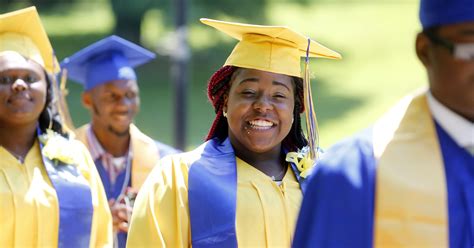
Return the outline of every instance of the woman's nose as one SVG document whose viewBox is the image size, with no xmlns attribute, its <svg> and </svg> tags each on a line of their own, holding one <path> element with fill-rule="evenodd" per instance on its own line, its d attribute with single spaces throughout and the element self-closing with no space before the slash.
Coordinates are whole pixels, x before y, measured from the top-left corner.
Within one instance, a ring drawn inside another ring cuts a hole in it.
<svg viewBox="0 0 474 248">
<path fill-rule="evenodd" d="M 21 78 L 17 78 L 12 85 L 12 90 L 15 92 L 20 92 L 26 90 L 28 87 L 27 83 L 22 79 Z"/>
<path fill-rule="evenodd" d="M 271 102 L 267 97 L 263 96 L 262 96 L 258 98 L 254 104 L 254 108 L 258 111 L 261 112 L 265 112 L 272 109 L 273 107 L 272 103 Z"/>
</svg>

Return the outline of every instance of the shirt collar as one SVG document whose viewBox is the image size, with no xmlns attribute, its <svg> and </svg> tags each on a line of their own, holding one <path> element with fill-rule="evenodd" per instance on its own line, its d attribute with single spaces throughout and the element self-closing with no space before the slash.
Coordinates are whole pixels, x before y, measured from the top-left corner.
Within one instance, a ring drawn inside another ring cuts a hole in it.
<svg viewBox="0 0 474 248">
<path fill-rule="evenodd" d="M 433 117 L 436 121 L 455 141 L 459 146 L 463 147 L 467 147 L 474 146 L 474 124 L 459 115 L 448 108 L 440 102 L 428 91 L 427 97 L 429 106 L 432 113 Z"/>
<path fill-rule="evenodd" d="M 99 158 L 106 154 L 108 154 L 107 153 L 98 140 L 94 133 L 91 126 L 90 125 L 86 132 L 89 148 L 90 153 L 93 160 L 95 161 Z"/>
</svg>

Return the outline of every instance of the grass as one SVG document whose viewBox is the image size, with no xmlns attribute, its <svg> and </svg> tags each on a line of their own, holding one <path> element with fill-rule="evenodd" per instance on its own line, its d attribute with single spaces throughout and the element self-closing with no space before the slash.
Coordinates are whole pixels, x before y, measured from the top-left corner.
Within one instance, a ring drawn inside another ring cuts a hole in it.
<svg viewBox="0 0 474 248">
<path fill-rule="evenodd" d="M 315 59 L 311 60 L 311 70 L 313 74 L 313 93 L 320 126 L 321 144 L 325 147 L 369 125 L 398 99 L 407 93 L 425 84 L 426 80 L 425 73 L 414 52 L 414 44 L 416 33 L 420 29 L 417 16 L 418 0 L 392 1 L 314 1 L 305 5 L 295 4 L 290 1 L 271 1 L 264 13 L 268 18 L 267 24 L 286 24 L 344 55 L 342 61 Z M 201 143 L 209 128 L 213 119 L 213 109 L 207 101 L 205 92 L 207 79 L 221 66 L 232 49 L 236 42 L 198 23 L 198 20 L 190 20 L 189 38 L 192 50 L 188 88 L 187 144 L 189 149 Z M 165 56 L 159 56 L 155 61 L 138 69 L 142 109 L 136 120 L 137 126 L 154 138 L 172 144 L 174 135 L 173 126 L 174 89 L 170 79 L 170 58 Z M 93 42 L 111 33 L 113 23 L 112 12 L 106 2 L 88 2 L 69 11 L 45 13 L 42 17 L 60 59 Z M 80 103 L 81 86 L 70 83 L 70 94 L 68 100 L 76 125 L 80 125 L 88 121 L 89 116 Z M 147 44 L 152 45 L 163 41 L 167 30 L 161 25 L 147 19 L 145 25 L 144 36 Z M 157 19 L 163 14 L 156 10 L 147 17 Z"/>
</svg>

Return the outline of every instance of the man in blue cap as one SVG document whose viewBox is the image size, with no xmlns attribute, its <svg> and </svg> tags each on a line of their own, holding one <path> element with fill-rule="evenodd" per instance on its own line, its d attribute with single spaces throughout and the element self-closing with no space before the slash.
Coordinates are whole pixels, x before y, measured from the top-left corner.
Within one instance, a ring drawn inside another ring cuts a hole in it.
<svg viewBox="0 0 474 248">
<path fill-rule="evenodd" d="M 114 223 L 114 231 L 119 234 L 116 237 L 116 246 L 125 247 L 126 241 L 126 234 L 134 196 L 157 161 L 163 156 L 178 152 L 175 149 L 154 140 L 142 133 L 132 122 L 139 109 L 140 101 L 136 75 L 133 68 L 149 61 L 155 57 L 153 53 L 135 44 L 116 36 L 110 36 L 95 43 L 79 51 L 73 55 L 63 60 L 62 67 L 67 70 L 69 78 L 84 85 L 85 90 L 82 96 L 83 105 L 91 112 L 92 122 L 83 126 L 76 131 L 77 138 L 83 142 L 88 148 L 99 172 L 110 204 Z"/>
<path fill-rule="evenodd" d="M 407 97 L 389 111 L 370 128 L 358 135 L 334 146 L 324 155 L 310 181 L 300 213 L 293 246 L 300 247 L 474 247 L 474 49 L 474 0 L 421 0 L 420 19 L 424 30 L 416 38 L 416 53 L 428 72 L 429 89 Z"/>
</svg>

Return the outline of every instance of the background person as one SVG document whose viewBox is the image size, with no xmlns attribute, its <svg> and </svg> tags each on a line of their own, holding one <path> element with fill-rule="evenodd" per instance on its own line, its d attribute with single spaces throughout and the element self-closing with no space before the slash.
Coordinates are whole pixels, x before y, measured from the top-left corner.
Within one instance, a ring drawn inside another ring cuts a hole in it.
<svg viewBox="0 0 474 248">
<path fill-rule="evenodd" d="M 115 232 L 118 232 L 117 242 L 121 248 L 125 246 L 129 218 L 135 196 L 150 171 L 161 157 L 178 152 L 173 148 L 154 140 L 142 133 L 132 122 L 140 107 L 139 89 L 136 74 L 133 68 L 149 61 L 155 57 L 153 53 L 135 44 L 116 36 L 110 36 L 94 43 L 63 60 L 62 65 L 67 71 L 69 78 L 84 85 L 84 92 L 82 96 L 82 103 L 90 112 L 92 118 L 90 123 L 83 126 L 76 131 L 77 136 L 88 148 L 99 172 L 111 207 Z"/>
<path fill-rule="evenodd" d="M 409 96 L 388 112 L 368 130 L 335 146 L 322 159 L 308 189 L 303 203 L 295 236 L 294 247 L 472 247 L 474 243 L 474 199 L 471 192 L 474 184 L 474 88 L 474 2 L 470 0 L 421 0 L 420 5 L 420 20 L 424 30 L 416 38 L 416 53 L 428 72 L 429 90 Z"/>
<path fill-rule="evenodd" d="M 50 43 L 42 25 L 35 7 L 20 10 L 0 15 L 0 203 L 0 247 L 103 247 L 112 245 L 112 225 L 111 216 L 101 181 L 88 151 L 81 142 L 71 139 L 65 133 L 53 107 L 53 84 L 50 78 L 60 70 Z"/>
</svg>

